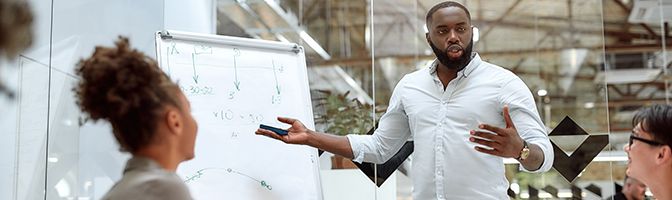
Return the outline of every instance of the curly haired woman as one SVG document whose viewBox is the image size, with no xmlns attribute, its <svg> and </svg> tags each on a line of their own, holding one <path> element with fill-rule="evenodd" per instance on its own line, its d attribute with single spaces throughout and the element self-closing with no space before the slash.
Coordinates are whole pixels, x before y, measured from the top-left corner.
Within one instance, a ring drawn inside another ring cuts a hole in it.
<svg viewBox="0 0 672 200">
<path fill-rule="evenodd" d="M 128 39 L 121 37 L 113 48 L 97 47 L 92 56 L 79 62 L 75 73 L 81 78 L 75 89 L 78 98 L 77 103 L 90 119 L 107 121 L 112 125 L 113 133 L 122 150 L 132 154 L 125 167 L 122 179 L 117 182 L 103 198 L 107 200 L 160 199 L 165 200 L 192 199 L 183 180 L 176 175 L 175 171 L 179 164 L 194 157 L 194 146 L 197 129 L 197 125 L 191 114 L 189 102 L 176 84 L 160 69 L 155 61 L 129 46 Z"/>
</svg>

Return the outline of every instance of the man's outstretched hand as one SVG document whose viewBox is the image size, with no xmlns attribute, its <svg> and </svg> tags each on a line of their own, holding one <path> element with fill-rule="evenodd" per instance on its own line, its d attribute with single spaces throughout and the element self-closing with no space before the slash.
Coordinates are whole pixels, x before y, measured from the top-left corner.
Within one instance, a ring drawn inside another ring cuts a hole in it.
<svg viewBox="0 0 672 200">
<path fill-rule="evenodd" d="M 299 120 L 290 118 L 282 117 L 277 117 L 278 121 L 291 125 L 291 127 L 287 129 L 289 134 L 285 135 L 279 135 L 269 130 L 259 128 L 255 133 L 259 135 L 263 135 L 272 138 L 283 141 L 283 142 L 291 144 L 307 144 L 308 139 L 313 132 L 305 127 Z"/>
</svg>

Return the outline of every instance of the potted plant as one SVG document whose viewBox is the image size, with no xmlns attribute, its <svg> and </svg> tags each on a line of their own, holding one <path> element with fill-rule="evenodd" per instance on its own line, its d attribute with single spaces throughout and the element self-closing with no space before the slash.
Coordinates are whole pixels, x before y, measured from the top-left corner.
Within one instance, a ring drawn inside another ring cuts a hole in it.
<svg viewBox="0 0 672 200">
<path fill-rule="evenodd" d="M 374 127 L 374 123 L 373 119 L 374 115 L 372 112 L 373 105 L 367 103 L 363 103 L 354 98 L 348 98 L 349 91 L 343 94 L 336 94 L 330 91 L 322 90 L 318 90 L 320 98 L 317 98 L 318 102 L 317 105 L 315 122 L 323 128 L 325 132 L 344 136 L 350 134 L 366 134 Z M 358 167 L 350 160 L 341 156 L 336 155 L 332 157 L 332 169 L 355 169 Z"/>
</svg>

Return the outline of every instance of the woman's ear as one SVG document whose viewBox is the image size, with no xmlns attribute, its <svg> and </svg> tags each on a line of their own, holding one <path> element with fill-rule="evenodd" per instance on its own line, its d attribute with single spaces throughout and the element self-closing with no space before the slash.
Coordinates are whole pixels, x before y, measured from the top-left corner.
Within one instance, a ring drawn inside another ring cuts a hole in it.
<svg viewBox="0 0 672 200">
<path fill-rule="evenodd" d="M 182 134 L 183 130 L 183 126 L 184 126 L 181 113 L 177 108 L 171 106 L 166 109 L 165 120 L 167 126 L 171 133 L 172 134 Z"/>
</svg>

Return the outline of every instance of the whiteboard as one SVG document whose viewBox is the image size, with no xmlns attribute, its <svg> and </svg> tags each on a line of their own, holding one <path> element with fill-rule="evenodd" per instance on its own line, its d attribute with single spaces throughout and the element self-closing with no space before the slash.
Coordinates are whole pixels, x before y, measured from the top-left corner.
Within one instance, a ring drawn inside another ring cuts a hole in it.
<svg viewBox="0 0 672 200">
<path fill-rule="evenodd" d="M 322 199 L 317 149 L 302 145 L 290 145 L 254 133 L 261 123 L 283 128 L 289 127 L 275 120 L 277 116 L 287 116 L 301 120 L 309 128 L 314 129 L 313 115 L 303 48 L 295 44 L 242 38 L 171 31 L 161 31 L 156 34 L 157 58 L 159 65 L 172 79 L 176 81 L 191 103 L 193 115 L 198 123 L 198 130 L 194 159 L 183 163 L 177 168 L 177 174 L 183 178 L 189 187 L 192 195 L 195 199 L 278 200 L 303 200 Z"/>
</svg>

